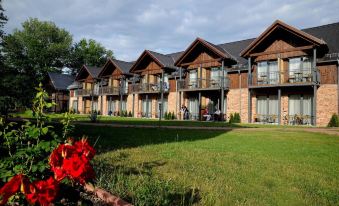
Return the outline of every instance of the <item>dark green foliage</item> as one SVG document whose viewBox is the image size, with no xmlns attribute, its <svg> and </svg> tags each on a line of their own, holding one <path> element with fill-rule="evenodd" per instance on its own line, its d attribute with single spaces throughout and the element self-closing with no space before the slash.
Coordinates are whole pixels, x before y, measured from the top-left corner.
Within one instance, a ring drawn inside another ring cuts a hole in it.
<svg viewBox="0 0 339 206">
<path fill-rule="evenodd" d="M 52 151 L 57 145 L 60 140 L 56 134 L 53 131 L 51 126 L 46 126 L 46 122 L 49 121 L 48 117 L 44 113 L 45 110 L 53 106 L 53 104 L 45 101 L 48 99 L 48 94 L 44 91 L 41 86 L 37 89 L 37 93 L 33 101 L 33 109 L 35 116 L 35 124 L 28 121 L 22 124 L 9 123 L 8 125 L 2 118 L 1 120 L 0 125 L 1 130 L 0 135 L 0 142 L 2 143 L 0 147 L 1 155 L 0 174 L 0 178 L 5 182 L 11 177 L 19 173 L 23 173 L 33 179 L 36 178 L 43 179 L 49 172 L 48 157 Z"/>
<path fill-rule="evenodd" d="M 337 114 L 333 114 L 327 126 L 330 127 L 339 127 L 339 118 Z"/>
<path fill-rule="evenodd" d="M 85 39 L 81 39 L 80 41 L 74 44 L 71 50 L 70 60 L 69 64 L 69 68 L 73 68 L 72 74 L 76 74 L 83 64 L 100 67 L 104 65 L 108 58 L 115 58 L 113 57 L 113 53 L 111 50 L 107 50 L 99 43 L 92 39 L 87 40 Z"/>
<path fill-rule="evenodd" d="M 172 120 L 175 120 L 176 118 L 173 110 L 171 117 Z"/>
<path fill-rule="evenodd" d="M 132 117 L 132 112 L 130 111 L 129 110 L 128 117 Z"/>
<path fill-rule="evenodd" d="M 168 120 L 168 115 L 167 111 L 166 111 L 163 116 L 165 120 Z"/>
<path fill-rule="evenodd" d="M 240 114 L 238 113 L 231 113 L 229 122 L 230 124 L 237 123 L 241 123 L 241 121 Z"/>
</svg>

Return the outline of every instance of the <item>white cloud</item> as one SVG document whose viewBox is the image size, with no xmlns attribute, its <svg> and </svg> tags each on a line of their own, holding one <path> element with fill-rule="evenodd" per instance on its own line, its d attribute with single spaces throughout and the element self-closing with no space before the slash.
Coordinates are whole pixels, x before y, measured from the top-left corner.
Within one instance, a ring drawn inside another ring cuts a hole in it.
<svg viewBox="0 0 339 206">
<path fill-rule="evenodd" d="M 8 34 L 15 28 L 19 28 L 21 23 L 29 17 L 36 17 L 42 20 L 54 21 L 58 26 L 64 28 L 73 34 L 74 39 L 91 38 L 100 42 L 109 49 L 113 50 L 117 58 L 125 60 L 135 60 L 145 48 L 164 53 L 180 51 L 184 49 L 198 36 L 205 38 L 209 41 L 216 43 L 221 43 L 255 37 L 259 34 L 276 19 L 280 19 L 298 28 L 304 28 L 339 21 L 339 14 L 335 8 L 339 8 L 339 1 L 325 0 L 321 1 L 311 0 L 302 0 L 298 1 L 288 0 L 284 1 L 260 0 L 249 1 L 245 0 L 230 1 L 216 0 L 201 0 L 197 1 L 189 0 L 176 1 L 172 0 L 147 0 L 143 1 L 131 0 L 57 0 L 3 0 L 3 6 L 9 19 L 5 29 Z"/>
</svg>

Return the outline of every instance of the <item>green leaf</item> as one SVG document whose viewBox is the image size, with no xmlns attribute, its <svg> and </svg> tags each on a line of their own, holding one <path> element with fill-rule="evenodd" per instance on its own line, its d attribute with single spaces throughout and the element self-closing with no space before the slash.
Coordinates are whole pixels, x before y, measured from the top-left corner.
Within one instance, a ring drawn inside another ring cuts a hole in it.
<svg viewBox="0 0 339 206">
<path fill-rule="evenodd" d="M 42 134 L 44 135 L 48 133 L 48 127 L 43 127 L 42 130 Z"/>
</svg>

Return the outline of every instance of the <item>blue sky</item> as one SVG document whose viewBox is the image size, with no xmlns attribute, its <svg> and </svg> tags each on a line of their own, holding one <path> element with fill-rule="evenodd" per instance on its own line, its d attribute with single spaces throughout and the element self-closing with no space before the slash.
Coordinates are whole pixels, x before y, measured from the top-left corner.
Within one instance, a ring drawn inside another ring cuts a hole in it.
<svg viewBox="0 0 339 206">
<path fill-rule="evenodd" d="M 165 54 L 183 50 L 198 36 L 216 44 L 256 37 L 268 26 L 274 21 L 278 19 L 298 28 L 304 28 L 322 25 L 339 21 L 339 0 L 325 0 L 321 1 L 313 0 L 286 1 L 260 0 L 238 0 L 234 1 L 212 0 L 179 0 L 92 0 L 3 0 L 3 5 L 9 20 L 4 30 L 10 34 L 14 28 L 20 28 L 22 22 L 31 17 L 55 22 L 58 26 L 67 29 L 76 41 L 82 38 L 90 38 L 94 39 L 113 51 L 117 59 L 129 61 L 136 59 L 145 48 Z"/>
</svg>

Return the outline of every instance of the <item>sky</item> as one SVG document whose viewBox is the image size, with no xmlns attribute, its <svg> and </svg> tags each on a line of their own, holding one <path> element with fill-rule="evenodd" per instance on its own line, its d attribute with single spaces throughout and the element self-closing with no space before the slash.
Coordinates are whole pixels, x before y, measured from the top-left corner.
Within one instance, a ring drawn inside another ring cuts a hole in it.
<svg viewBox="0 0 339 206">
<path fill-rule="evenodd" d="M 300 29 L 331 23 L 339 22 L 339 0 L 278 0 L 235 0 L 231 1 L 223 0 L 3 0 L 2 4 L 9 19 L 5 27 L 5 33 L 12 33 L 15 28 L 21 29 L 21 23 L 31 17 L 46 21 L 53 21 L 57 26 L 65 29 L 72 34 L 74 40 L 78 41 L 82 38 L 93 39 L 99 42 L 107 48 L 113 51 L 116 58 L 121 60 L 130 61 L 136 60 L 142 52 L 146 49 L 166 54 L 185 50 L 196 37 L 200 37 L 215 44 L 223 43 L 257 37 L 262 32 L 277 19 Z"/>
</svg>

